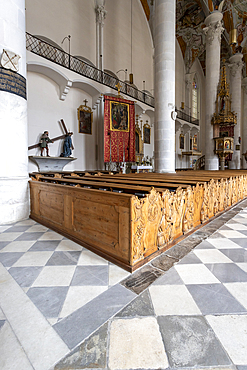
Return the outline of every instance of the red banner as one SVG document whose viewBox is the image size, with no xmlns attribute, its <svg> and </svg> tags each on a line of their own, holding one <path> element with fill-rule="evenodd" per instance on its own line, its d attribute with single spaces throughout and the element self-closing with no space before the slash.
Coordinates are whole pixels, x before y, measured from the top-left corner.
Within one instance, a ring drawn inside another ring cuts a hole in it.
<svg viewBox="0 0 247 370">
<path fill-rule="evenodd" d="M 104 95 L 104 100 L 104 162 L 135 162 L 135 109 L 134 102 L 120 98 Z"/>
</svg>

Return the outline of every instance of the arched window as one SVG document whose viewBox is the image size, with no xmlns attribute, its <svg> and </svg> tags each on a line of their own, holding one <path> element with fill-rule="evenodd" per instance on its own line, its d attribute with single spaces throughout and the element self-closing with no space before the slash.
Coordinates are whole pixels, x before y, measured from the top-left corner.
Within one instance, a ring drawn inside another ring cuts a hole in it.
<svg viewBox="0 0 247 370">
<path fill-rule="evenodd" d="M 196 79 L 194 76 L 192 87 L 192 117 L 196 119 L 198 118 L 198 88 Z"/>
</svg>

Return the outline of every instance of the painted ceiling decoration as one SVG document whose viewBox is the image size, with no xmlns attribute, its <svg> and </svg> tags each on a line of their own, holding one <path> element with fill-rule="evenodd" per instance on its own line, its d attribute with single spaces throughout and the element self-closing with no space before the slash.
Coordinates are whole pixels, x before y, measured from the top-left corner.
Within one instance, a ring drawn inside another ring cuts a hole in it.
<svg viewBox="0 0 247 370">
<path fill-rule="evenodd" d="M 196 58 L 198 58 L 204 71 L 205 71 L 205 39 L 203 31 L 205 18 L 213 11 L 217 10 L 223 13 L 223 25 L 225 30 L 222 36 L 221 49 L 221 58 L 228 60 L 230 56 L 238 52 L 243 53 L 245 62 L 247 62 L 247 0 L 176 0 L 176 36 L 182 52 L 184 59 L 187 72 L 189 71 Z M 152 17 L 155 0 L 140 0 L 148 20 Z M 230 32 L 236 28 L 236 43 L 230 45 Z M 152 25 L 150 22 L 150 26 L 152 29 Z"/>
</svg>

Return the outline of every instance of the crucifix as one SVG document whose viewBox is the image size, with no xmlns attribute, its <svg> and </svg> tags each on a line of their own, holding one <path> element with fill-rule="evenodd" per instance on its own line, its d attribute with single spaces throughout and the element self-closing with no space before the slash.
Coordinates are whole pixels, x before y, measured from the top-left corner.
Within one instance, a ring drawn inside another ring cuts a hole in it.
<svg viewBox="0 0 247 370">
<path fill-rule="evenodd" d="M 63 129 L 65 133 L 65 134 L 62 135 L 51 139 L 52 142 L 53 140 L 53 142 L 58 140 L 63 139 L 68 135 L 68 131 L 66 126 L 62 118 L 61 121 L 60 121 L 62 125 Z M 29 150 L 40 147 L 40 146 L 39 142 L 38 144 L 35 144 L 28 147 L 28 151 Z M 73 145 L 72 144 L 72 149 L 74 149 Z"/>
<path fill-rule="evenodd" d="M 117 87 L 118 91 L 118 97 L 121 97 L 120 92 L 120 88 L 123 86 L 118 82 L 119 83 L 114 86 Z"/>
<path fill-rule="evenodd" d="M 88 105 L 86 105 L 88 101 L 86 98 L 83 102 L 85 103 L 85 107 Z"/>
</svg>

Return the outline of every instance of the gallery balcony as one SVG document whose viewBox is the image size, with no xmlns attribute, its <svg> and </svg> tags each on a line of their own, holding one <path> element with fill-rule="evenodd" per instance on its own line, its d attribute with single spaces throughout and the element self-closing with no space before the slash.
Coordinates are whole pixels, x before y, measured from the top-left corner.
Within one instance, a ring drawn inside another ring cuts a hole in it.
<svg viewBox="0 0 247 370">
<path fill-rule="evenodd" d="M 135 86 L 129 83 L 122 81 L 115 77 L 105 72 L 98 69 L 92 65 L 83 60 L 71 55 L 55 46 L 37 37 L 30 34 L 31 33 L 26 33 L 26 49 L 31 52 L 50 61 L 55 63 L 76 73 L 84 77 L 88 78 L 106 86 L 110 87 L 111 89 L 118 90 L 116 86 L 119 82 L 121 86 L 119 91 L 123 94 L 126 95 L 151 107 L 154 107 L 154 97 L 150 95 L 143 91 L 138 90 Z"/>
</svg>

